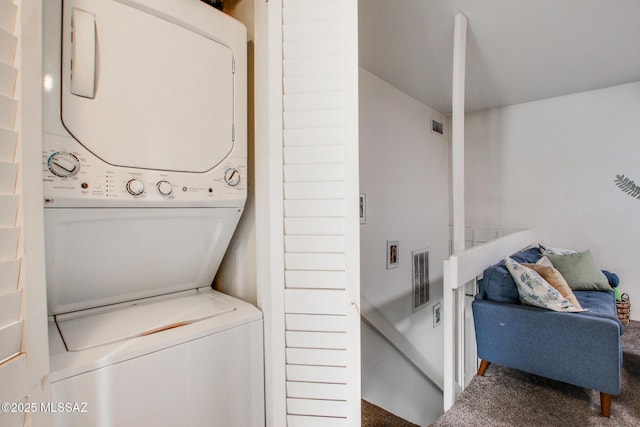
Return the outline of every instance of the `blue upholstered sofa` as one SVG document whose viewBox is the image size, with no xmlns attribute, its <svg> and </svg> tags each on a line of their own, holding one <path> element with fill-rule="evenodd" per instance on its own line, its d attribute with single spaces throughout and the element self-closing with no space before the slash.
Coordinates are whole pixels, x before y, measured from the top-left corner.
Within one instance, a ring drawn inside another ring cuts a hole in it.
<svg viewBox="0 0 640 427">
<path fill-rule="evenodd" d="M 577 313 L 556 312 L 519 303 L 517 287 L 505 265 L 495 265 L 486 270 L 479 284 L 479 292 L 472 305 L 476 335 L 478 356 L 482 361 L 477 375 L 483 376 L 490 363 L 494 363 L 600 392 L 602 416 L 609 417 L 612 396 L 620 394 L 622 353 L 621 338 L 623 327 L 617 316 L 614 292 L 598 291 L 573 291 L 581 306 L 589 311 Z M 535 262 L 541 255 L 536 247 L 511 256 L 517 262 Z"/>
</svg>

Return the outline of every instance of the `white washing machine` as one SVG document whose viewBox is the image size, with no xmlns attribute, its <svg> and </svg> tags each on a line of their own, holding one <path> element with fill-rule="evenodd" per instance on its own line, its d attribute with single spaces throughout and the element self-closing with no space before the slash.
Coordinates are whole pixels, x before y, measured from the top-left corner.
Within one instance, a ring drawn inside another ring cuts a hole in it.
<svg viewBox="0 0 640 427">
<path fill-rule="evenodd" d="M 246 104 L 246 30 L 242 24 L 198 0 L 55 0 L 44 2 L 44 110 L 43 169 L 46 260 L 52 395 L 55 426 L 264 426 L 262 315 L 254 306 L 212 290 L 211 284 L 243 210 L 247 187 Z"/>
</svg>

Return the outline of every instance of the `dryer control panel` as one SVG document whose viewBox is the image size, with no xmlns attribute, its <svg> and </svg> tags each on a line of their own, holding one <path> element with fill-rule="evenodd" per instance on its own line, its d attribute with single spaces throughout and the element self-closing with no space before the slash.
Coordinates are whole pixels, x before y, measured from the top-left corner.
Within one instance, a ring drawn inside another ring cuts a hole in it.
<svg viewBox="0 0 640 427">
<path fill-rule="evenodd" d="M 246 198 L 247 182 L 246 159 L 228 157 L 210 171 L 199 173 L 132 168 L 113 166 L 102 161 L 78 144 L 71 138 L 45 134 L 45 147 L 56 147 L 56 149 L 44 149 L 43 154 L 43 172 L 45 207 L 176 207 L 193 206 L 242 207 Z"/>
</svg>

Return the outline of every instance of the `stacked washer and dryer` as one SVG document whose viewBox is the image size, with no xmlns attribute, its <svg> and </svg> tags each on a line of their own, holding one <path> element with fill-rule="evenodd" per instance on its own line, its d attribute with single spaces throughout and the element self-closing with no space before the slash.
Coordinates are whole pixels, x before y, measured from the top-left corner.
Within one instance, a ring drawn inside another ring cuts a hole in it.
<svg viewBox="0 0 640 427">
<path fill-rule="evenodd" d="M 54 414 L 55 426 L 264 426 L 262 315 L 254 306 L 213 290 L 210 286 L 245 206 L 247 180 L 246 77 L 246 30 L 241 23 L 197 0 L 47 0 L 45 10 L 43 184 L 52 402 L 81 404 L 84 411 Z"/>
</svg>

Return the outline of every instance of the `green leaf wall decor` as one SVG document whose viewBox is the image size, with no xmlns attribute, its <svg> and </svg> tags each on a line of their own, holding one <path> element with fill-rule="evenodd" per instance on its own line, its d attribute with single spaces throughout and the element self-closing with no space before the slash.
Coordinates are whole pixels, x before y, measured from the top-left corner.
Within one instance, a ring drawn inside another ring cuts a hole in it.
<svg viewBox="0 0 640 427">
<path fill-rule="evenodd" d="M 635 183 L 634 181 L 623 175 L 616 175 L 615 183 L 620 189 L 622 191 L 634 198 L 640 199 L 640 186 Z"/>
</svg>

